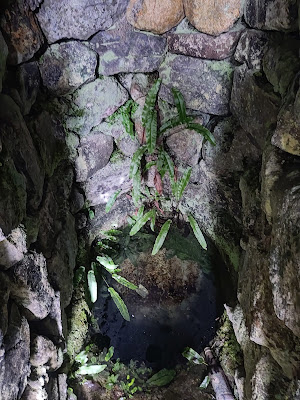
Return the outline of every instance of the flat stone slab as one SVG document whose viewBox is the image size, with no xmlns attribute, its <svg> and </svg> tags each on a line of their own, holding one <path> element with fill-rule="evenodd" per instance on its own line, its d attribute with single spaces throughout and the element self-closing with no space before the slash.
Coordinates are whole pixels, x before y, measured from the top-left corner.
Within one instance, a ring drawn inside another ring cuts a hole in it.
<svg viewBox="0 0 300 400">
<path fill-rule="evenodd" d="M 166 48 L 166 38 L 143 32 L 137 31 L 123 18 L 114 28 L 107 31 L 100 32 L 92 38 L 91 43 L 94 50 L 100 55 L 99 66 L 99 74 L 107 76 L 123 72 L 151 72 L 157 70 L 163 60 Z"/>
<path fill-rule="evenodd" d="M 40 59 L 39 66 L 44 86 L 48 88 L 52 92 L 57 95 L 64 95 L 72 92 L 84 83 L 89 82 L 95 79 L 95 73 L 97 62 L 97 54 L 80 42 L 74 41 L 64 43 L 51 45 Z"/>
<path fill-rule="evenodd" d="M 160 77 L 162 78 L 163 84 L 160 91 L 160 97 L 173 104 L 173 99 L 170 88 L 174 87 L 180 90 L 184 97 L 187 107 L 196 110 L 206 113 L 218 115 L 225 115 L 229 113 L 229 103 L 232 83 L 233 65 L 227 61 L 214 61 L 198 59 L 182 55 L 178 55 L 168 54 L 164 62 L 161 66 L 159 70 Z"/>
<path fill-rule="evenodd" d="M 222 34 L 216 37 L 196 31 L 188 33 L 171 33 L 167 35 L 168 50 L 172 53 L 208 59 L 221 60 L 229 57 L 233 54 L 241 33 L 245 29 L 241 24 L 238 28 Z"/>
<path fill-rule="evenodd" d="M 86 40 L 98 31 L 107 29 L 112 26 L 125 11 L 129 0 L 100 0 L 95 2 L 94 0 L 68 0 L 67 2 L 54 0 L 45 0 L 42 4 L 37 16 L 41 27 L 49 43 L 53 43 L 61 39 L 68 38 Z"/>
</svg>

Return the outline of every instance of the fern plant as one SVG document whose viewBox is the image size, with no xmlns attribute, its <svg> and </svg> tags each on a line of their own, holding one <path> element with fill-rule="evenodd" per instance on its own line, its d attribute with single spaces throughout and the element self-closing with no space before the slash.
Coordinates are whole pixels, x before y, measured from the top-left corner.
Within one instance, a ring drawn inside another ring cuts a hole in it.
<svg viewBox="0 0 300 400">
<path fill-rule="evenodd" d="M 164 218 L 162 204 L 165 199 L 163 195 L 163 179 L 168 174 L 172 193 L 171 198 L 173 211 L 179 216 L 179 205 L 185 190 L 189 182 L 191 176 L 192 168 L 187 168 L 179 179 L 177 168 L 164 146 L 164 141 L 163 134 L 170 129 L 179 126 L 183 129 L 190 129 L 200 134 L 213 145 L 215 145 L 215 141 L 210 131 L 198 123 L 194 122 L 195 117 L 187 114 L 186 106 L 183 96 L 179 90 L 174 88 L 172 90 L 174 101 L 177 111 L 177 115 L 163 124 L 159 126 L 157 98 L 162 79 L 158 79 L 151 88 L 147 94 L 142 112 L 142 124 L 144 131 L 142 142 L 132 157 L 129 174 L 132 181 L 131 197 L 138 210 L 137 216 L 129 234 L 134 235 L 146 224 L 150 221 L 151 230 L 155 231 L 156 221 L 157 217 Z M 173 218 L 164 222 L 157 237 L 151 254 L 155 255 L 159 251 L 162 246 L 170 228 Z M 205 239 L 198 224 L 192 215 L 186 215 L 187 219 L 201 247 L 206 250 L 207 246 Z M 154 178 L 155 190 L 145 184 L 144 175 L 150 169 L 154 170 Z M 121 190 L 112 195 L 107 204 L 106 211 L 110 210 Z M 136 137 L 135 133 L 130 132 L 130 137 Z"/>
</svg>

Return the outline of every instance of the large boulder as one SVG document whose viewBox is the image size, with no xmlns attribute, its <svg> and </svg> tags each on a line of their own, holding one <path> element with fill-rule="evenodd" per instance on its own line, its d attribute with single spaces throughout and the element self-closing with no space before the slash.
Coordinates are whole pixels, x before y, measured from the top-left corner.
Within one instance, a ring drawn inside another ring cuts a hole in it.
<svg viewBox="0 0 300 400">
<path fill-rule="evenodd" d="M 188 19 L 195 27 L 198 31 L 212 35 L 218 35 L 229 30 L 240 15 L 240 0 L 215 0 L 213 3 L 209 0 L 203 0 L 200 2 L 196 0 L 183 0 L 185 12 Z"/>
<path fill-rule="evenodd" d="M 0 20 L 0 24 L 4 34 L 5 39 L 9 48 L 8 63 L 14 65 L 30 60 L 40 48 L 43 43 L 43 36 L 35 17 L 34 13 L 29 8 L 24 0 L 17 0 L 10 5 L 1 16 Z"/>
<path fill-rule="evenodd" d="M 76 39 L 85 40 L 89 38 L 94 34 L 99 31 L 107 29 L 112 26 L 125 11 L 129 0 L 102 0 L 95 3 L 93 0 L 85 0 L 83 1 L 71 0 L 67 2 L 59 2 L 55 0 L 44 0 L 37 15 L 41 27 L 49 43 L 55 42 L 61 39 Z"/>
<path fill-rule="evenodd" d="M 26 242 L 26 235 L 23 228 L 22 227 L 15 228 L 7 238 L 4 237 L 0 239 L 0 269 L 7 269 L 23 259 L 24 255 L 27 251 Z"/>
<path fill-rule="evenodd" d="M 165 0 L 161 2 L 157 2 L 154 0 L 130 0 L 127 10 L 127 19 L 134 27 L 141 30 L 150 31 L 154 33 L 161 34 L 169 30 L 178 24 L 184 18 L 184 12 L 182 0 Z"/>
<path fill-rule="evenodd" d="M 173 99 L 170 90 L 173 86 L 181 91 L 186 102 L 187 107 L 196 110 L 211 114 L 220 115 L 225 115 L 229 113 L 229 103 L 232 83 L 233 67 L 231 63 L 227 61 L 214 61 L 206 60 L 180 55 L 168 54 L 165 59 L 159 70 L 159 74 L 163 81 L 159 96 L 168 102 L 173 103 Z"/>
<path fill-rule="evenodd" d="M 234 56 L 235 60 L 242 64 L 246 64 L 249 69 L 261 69 L 263 57 L 267 49 L 268 39 L 268 35 L 264 32 L 252 29 L 248 29 L 244 32 L 243 32 L 238 43 Z"/>
<path fill-rule="evenodd" d="M 51 45 L 43 55 L 40 60 L 40 70 L 44 86 L 56 95 L 64 95 L 72 92 L 84 83 L 89 82 L 95 79 L 95 73 L 97 62 L 97 57 L 95 53 L 82 43 L 74 41 L 63 43 Z"/>
<path fill-rule="evenodd" d="M 135 30 L 125 19 L 122 19 L 115 27 L 107 31 L 100 32 L 91 39 L 91 43 L 94 50 L 100 55 L 99 66 L 99 74 L 106 75 L 114 75 L 121 72 L 151 72 L 157 70 L 164 58 L 166 46 L 166 40 L 164 37 L 146 33 Z"/>
</svg>

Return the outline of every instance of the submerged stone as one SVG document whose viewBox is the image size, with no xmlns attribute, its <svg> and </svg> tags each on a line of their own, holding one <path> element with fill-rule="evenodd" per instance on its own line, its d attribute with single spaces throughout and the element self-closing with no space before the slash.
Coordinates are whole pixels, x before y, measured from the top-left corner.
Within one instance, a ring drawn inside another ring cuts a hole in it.
<svg viewBox="0 0 300 400">
<path fill-rule="evenodd" d="M 168 54 L 164 62 L 159 69 L 159 74 L 163 81 L 159 96 L 168 102 L 173 103 L 173 97 L 170 89 L 174 87 L 180 90 L 186 102 L 186 106 L 194 110 L 198 110 L 206 113 L 218 115 L 226 115 L 229 111 L 229 103 L 232 83 L 233 67 L 231 63 L 227 61 L 214 61 L 198 59 L 181 55 Z"/>
</svg>

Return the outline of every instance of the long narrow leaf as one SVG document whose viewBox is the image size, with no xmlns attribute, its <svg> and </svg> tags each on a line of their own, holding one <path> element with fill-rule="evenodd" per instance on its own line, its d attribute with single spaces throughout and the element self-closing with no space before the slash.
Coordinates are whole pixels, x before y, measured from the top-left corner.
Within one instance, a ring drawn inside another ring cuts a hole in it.
<svg viewBox="0 0 300 400">
<path fill-rule="evenodd" d="M 186 121 L 186 108 L 184 99 L 182 94 L 178 89 L 174 88 L 172 88 L 172 92 L 175 104 L 176 107 L 179 115 L 179 117 L 182 123 L 185 123 Z"/>
<path fill-rule="evenodd" d="M 165 150 L 163 153 L 164 156 L 167 169 L 171 178 L 174 178 L 174 164 L 171 158 L 167 152 Z"/>
<path fill-rule="evenodd" d="M 120 189 L 116 191 L 115 191 L 111 197 L 109 199 L 107 203 L 105 208 L 105 212 L 108 213 L 110 211 L 116 200 L 121 191 L 121 189 Z"/>
<path fill-rule="evenodd" d="M 92 270 L 91 269 L 88 273 L 88 286 L 90 294 L 91 302 L 94 303 L 96 302 L 97 298 L 97 283 L 95 275 L 95 272 Z"/>
<path fill-rule="evenodd" d="M 159 90 L 161 82 L 161 79 L 158 79 L 151 88 L 148 93 L 145 100 L 145 104 L 142 113 L 142 123 L 144 127 L 146 127 L 149 116 L 151 116 L 154 110 L 155 105 L 157 97 L 157 94 Z"/>
<path fill-rule="evenodd" d="M 119 310 L 122 316 L 126 321 L 130 321 L 130 318 L 128 310 L 126 305 L 118 293 L 111 287 L 109 287 L 108 290 L 111 295 L 112 299 Z"/>
<path fill-rule="evenodd" d="M 204 138 L 210 142 L 211 144 L 215 146 L 216 144 L 216 142 L 213 136 L 209 130 L 201 125 L 202 124 L 194 123 L 188 123 L 187 128 L 195 131 L 198 133 L 199 133 L 204 136 Z"/>
<path fill-rule="evenodd" d="M 153 209 L 152 212 L 150 220 L 151 220 L 150 225 L 151 230 L 154 232 L 155 225 L 156 219 L 156 211 L 157 210 Z"/>
<path fill-rule="evenodd" d="M 118 269 L 118 265 L 116 265 L 112 259 L 108 256 L 97 256 L 96 259 L 107 271 L 111 273 Z"/>
<path fill-rule="evenodd" d="M 97 374 L 103 371 L 107 366 L 108 365 L 91 365 L 87 366 L 81 366 L 76 372 L 76 374 L 81 375 L 92 375 Z"/>
<path fill-rule="evenodd" d="M 129 175 L 131 179 L 136 173 L 137 173 L 140 168 L 141 160 L 147 148 L 146 146 L 140 146 L 133 155 L 131 161 Z"/>
<path fill-rule="evenodd" d="M 198 353 L 193 349 L 189 347 L 186 347 L 182 353 L 182 355 L 190 361 L 197 365 L 206 364 L 204 358 Z"/>
<path fill-rule="evenodd" d="M 148 119 L 145 125 L 146 135 L 146 143 L 148 152 L 151 154 L 154 152 L 156 146 L 157 134 L 157 111 L 153 110 L 151 115 L 148 116 Z"/>
<path fill-rule="evenodd" d="M 134 126 L 129 114 L 123 114 L 122 117 L 122 123 L 124 127 L 127 134 L 134 140 L 135 138 Z"/>
<path fill-rule="evenodd" d="M 114 348 L 113 346 L 109 346 L 111 347 L 109 348 L 107 353 L 105 357 L 105 361 L 108 362 L 113 356 L 114 352 Z"/>
<path fill-rule="evenodd" d="M 182 122 L 179 116 L 176 116 L 167 121 L 163 124 L 161 126 L 159 130 L 159 135 L 160 135 L 169 129 L 170 129 L 177 126 L 182 125 Z"/>
<path fill-rule="evenodd" d="M 144 215 L 143 217 L 139 219 L 131 229 L 130 234 L 129 232 L 130 236 L 131 236 L 135 235 L 147 222 L 151 217 L 152 215 L 152 209 L 145 214 Z"/>
<path fill-rule="evenodd" d="M 133 177 L 133 179 L 132 198 L 135 206 L 138 207 L 140 203 L 141 193 L 141 174 L 139 170 L 138 171 Z"/>
<path fill-rule="evenodd" d="M 167 170 L 167 169 L 165 157 L 164 155 L 165 151 L 161 148 L 159 151 L 157 162 L 157 166 L 158 172 L 160 173 L 162 180 Z"/>
<path fill-rule="evenodd" d="M 199 226 L 194 218 L 190 215 L 188 215 L 188 219 L 190 224 L 197 239 L 199 243 L 204 250 L 207 250 L 207 244 L 205 239 L 201 231 Z"/>
<path fill-rule="evenodd" d="M 135 285 L 123 277 L 119 275 L 115 274 L 112 274 L 112 278 L 114 279 L 120 284 L 128 288 L 133 290 L 137 290 L 138 288 L 139 287 Z"/>
<path fill-rule="evenodd" d="M 171 220 L 167 220 L 162 227 L 157 237 L 152 251 L 152 255 L 155 255 L 159 251 L 162 246 L 164 242 L 172 222 Z"/>
<path fill-rule="evenodd" d="M 186 169 L 183 175 L 178 184 L 177 195 L 177 201 L 181 201 L 180 200 L 187 185 L 190 179 L 191 174 L 192 170 L 191 166 L 190 168 Z"/>
</svg>

